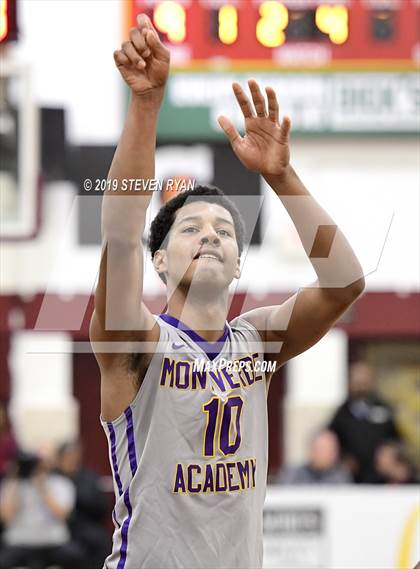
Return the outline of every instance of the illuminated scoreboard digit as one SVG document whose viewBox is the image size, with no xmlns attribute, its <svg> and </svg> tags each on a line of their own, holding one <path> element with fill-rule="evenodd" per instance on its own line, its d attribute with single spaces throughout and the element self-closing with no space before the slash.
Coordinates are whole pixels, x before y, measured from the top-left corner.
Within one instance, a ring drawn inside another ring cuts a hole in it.
<svg viewBox="0 0 420 569">
<path fill-rule="evenodd" d="M 345 43 L 347 41 L 349 33 L 348 16 L 348 11 L 346 7 L 338 5 L 334 6 L 322 5 L 316 9 L 315 16 L 315 21 L 318 28 L 328 36 L 332 43 L 340 45 Z"/>
<path fill-rule="evenodd" d="M 417 0 L 405 0 L 401 3 L 388 1 L 386 11 L 382 0 L 290 0 L 127 0 L 128 10 L 128 27 L 135 25 L 137 13 L 145 12 L 151 18 L 162 39 L 172 49 L 174 65 L 182 67 L 207 66 L 214 60 L 244 67 L 248 64 L 264 67 L 278 67 L 286 58 L 282 55 L 297 54 L 296 65 L 305 65 L 305 57 L 300 55 L 305 52 L 309 59 L 321 51 L 324 55 L 323 64 L 347 63 L 381 62 L 385 64 L 390 61 L 411 63 L 417 41 L 416 23 L 420 6 Z"/>
<path fill-rule="evenodd" d="M 163 2 L 157 3 L 151 15 L 151 18 L 158 31 L 165 36 L 168 41 L 176 44 L 184 42 L 186 38 L 186 10 L 179 2 L 172 1 Z"/>
<path fill-rule="evenodd" d="M 215 12 L 217 19 L 216 31 L 218 39 L 224 44 L 229 45 L 234 44 L 238 37 L 238 11 L 236 7 L 232 5 L 225 5 L 214 11 Z"/>
<path fill-rule="evenodd" d="M 286 38 L 285 33 L 289 20 L 288 10 L 284 4 L 274 1 L 265 1 L 259 7 L 259 18 L 256 25 L 256 38 L 263 46 L 271 48 L 277 47 L 283 44 Z"/>
<path fill-rule="evenodd" d="M 16 40 L 18 31 L 17 29 L 16 6 L 16 0 L 0 0 L 0 43 L 5 43 L 9 41 Z"/>
</svg>

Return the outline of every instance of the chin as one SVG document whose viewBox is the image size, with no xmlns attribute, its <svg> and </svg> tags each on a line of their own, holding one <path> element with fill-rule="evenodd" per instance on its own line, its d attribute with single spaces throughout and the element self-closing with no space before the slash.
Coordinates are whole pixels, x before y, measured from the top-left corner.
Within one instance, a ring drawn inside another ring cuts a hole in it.
<svg viewBox="0 0 420 569">
<path fill-rule="evenodd" d="M 217 296 L 229 288 L 230 284 L 233 280 L 233 276 L 229 279 L 227 275 L 222 271 L 220 271 L 220 267 L 204 266 L 200 267 L 190 267 L 182 277 L 180 275 L 178 287 L 179 288 L 185 291 L 192 291 L 201 293 L 206 296 L 210 293 L 214 296 Z"/>
<path fill-rule="evenodd" d="M 216 297 L 223 293 L 229 287 L 229 283 L 219 275 L 215 275 L 213 271 L 200 271 L 199 273 L 195 273 L 192 278 L 185 281 L 183 283 L 189 291 L 204 297 Z"/>
</svg>

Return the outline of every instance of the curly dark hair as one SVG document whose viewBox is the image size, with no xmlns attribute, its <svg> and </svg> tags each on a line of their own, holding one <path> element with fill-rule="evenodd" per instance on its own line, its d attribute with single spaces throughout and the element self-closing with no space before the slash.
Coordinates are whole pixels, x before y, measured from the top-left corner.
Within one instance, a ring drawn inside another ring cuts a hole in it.
<svg viewBox="0 0 420 569">
<path fill-rule="evenodd" d="M 175 219 L 175 213 L 184 206 L 187 200 L 189 204 L 193 201 L 204 201 L 217 204 L 225 208 L 231 214 L 234 224 L 237 243 L 240 257 L 243 251 L 245 235 L 245 226 L 243 218 L 234 202 L 228 198 L 220 188 L 214 186 L 204 185 L 197 185 L 193 189 L 184 191 L 180 193 L 165 204 L 161 208 L 151 224 L 148 245 L 150 249 L 152 260 L 156 251 L 164 247 L 165 240 L 167 237 Z M 164 275 L 159 274 L 160 278 L 166 283 Z"/>
</svg>

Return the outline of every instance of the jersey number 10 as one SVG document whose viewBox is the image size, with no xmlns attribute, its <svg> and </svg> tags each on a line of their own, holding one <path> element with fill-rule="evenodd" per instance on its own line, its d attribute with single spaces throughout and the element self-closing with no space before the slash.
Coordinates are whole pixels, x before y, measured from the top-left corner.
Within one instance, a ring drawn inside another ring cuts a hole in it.
<svg viewBox="0 0 420 569">
<path fill-rule="evenodd" d="M 214 397 L 207 403 L 202 406 L 203 412 L 207 414 L 207 421 L 204 435 L 203 448 L 203 455 L 207 458 L 215 457 L 216 447 L 216 436 L 218 449 L 225 456 L 234 454 L 240 446 L 241 442 L 241 436 L 240 421 L 243 405 L 243 399 L 239 396 L 231 396 L 223 403 L 218 397 Z M 231 432 L 233 430 L 233 437 Z"/>
</svg>

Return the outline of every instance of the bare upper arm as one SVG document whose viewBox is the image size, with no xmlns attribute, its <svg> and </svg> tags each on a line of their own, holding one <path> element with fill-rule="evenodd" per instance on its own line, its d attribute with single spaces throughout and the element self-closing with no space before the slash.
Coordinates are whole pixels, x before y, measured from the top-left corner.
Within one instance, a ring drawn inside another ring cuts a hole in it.
<svg viewBox="0 0 420 569">
<path fill-rule="evenodd" d="M 153 344 L 158 341 L 159 333 L 158 327 L 153 316 L 142 300 L 143 278 L 143 253 L 141 245 L 135 246 L 130 244 L 111 242 L 104 245 L 100 266 L 98 282 L 95 294 L 95 308 L 90 325 L 90 337 L 95 354 L 102 369 L 113 366 L 115 361 L 122 354 L 131 352 L 124 352 L 124 343 L 127 343 L 127 349 L 131 349 L 127 342 L 147 342 L 152 344 L 148 349 L 153 348 Z M 111 351 L 114 344 L 116 351 Z"/>
<path fill-rule="evenodd" d="M 101 415 L 106 420 L 112 420 L 119 416 L 135 397 L 157 344 L 160 332 L 157 322 L 142 300 L 143 256 L 141 246 L 115 242 L 106 244 L 103 250 L 100 266 L 98 283 L 95 294 L 95 308 L 90 324 L 90 341 L 101 371 Z M 135 360 L 136 366 L 132 365 Z"/>
<path fill-rule="evenodd" d="M 276 370 L 289 360 L 310 348 L 315 344 L 332 328 L 334 324 L 356 299 L 360 293 L 356 288 L 341 295 L 337 294 L 337 289 L 333 289 L 334 293 L 329 289 L 319 287 L 316 282 L 312 287 L 306 287 L 301 289 L 280 305 L 257 308 L 240 316 L 250 322 L 259 332 L 266 346 L 265 358 L 276 363 Z"/>
</svg>

